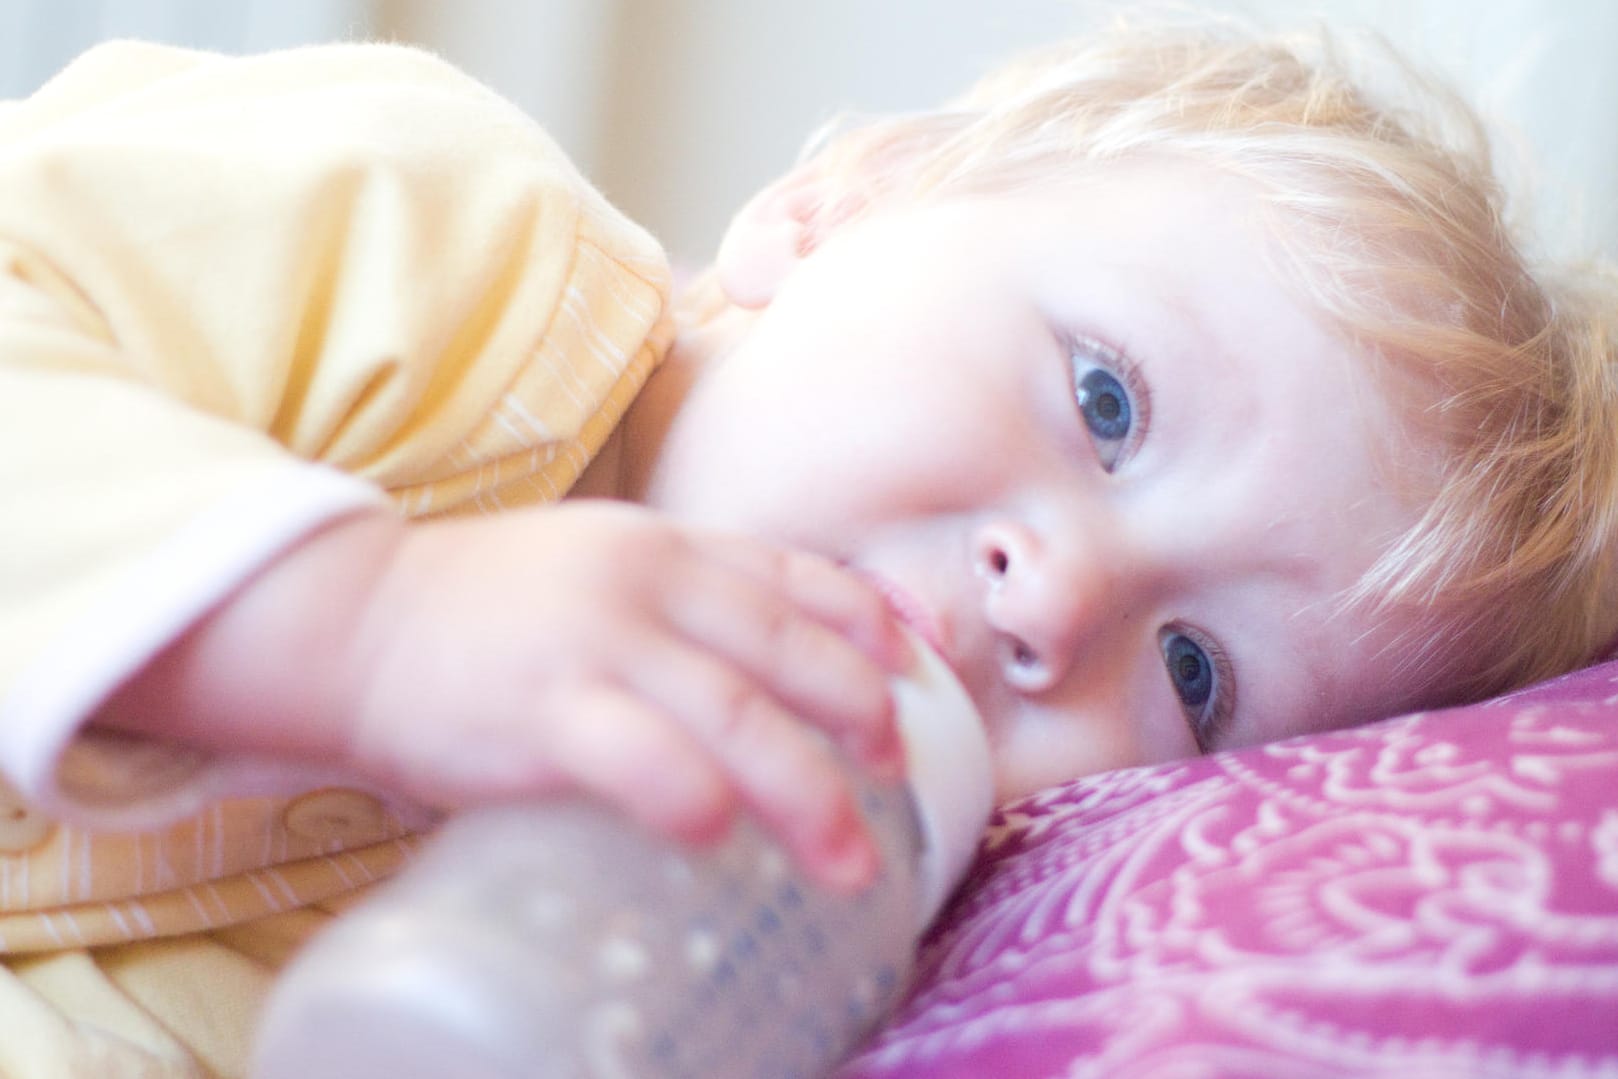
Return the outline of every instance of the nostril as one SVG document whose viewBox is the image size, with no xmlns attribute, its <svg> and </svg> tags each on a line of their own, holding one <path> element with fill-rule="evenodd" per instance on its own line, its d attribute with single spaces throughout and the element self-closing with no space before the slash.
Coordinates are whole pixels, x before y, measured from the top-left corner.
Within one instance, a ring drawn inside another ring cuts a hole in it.
<svg viewBox="0 0 1618 1079">
<path fill-rule="evenodd" d="M 972 569 L 980 577 L 996 584 L 1002 583 L 1013 570 L 1013 564 L 1026 549 L 1028 542 L 1017 523 L 1001 520 L 984 523 L 973 537 L 969 553 L 973 563 Z"/>
<path fill-rule="evenodd" d="M 1019 638 L 1008 637 L 1003 640 L 1004 676 L 1008 685 L 1020 692 L 1037 692 L 1049 686 L 1051 672 L 1035 649 Z"/>
<path fill-rule="evenodd" d="M 1004 549 L 999 547 L 994 547 L 987 552 L 984 561 L 987 574 L 994 577 L 1003 577 L 1009 569 L 1009 558 Z"/>
</svg>

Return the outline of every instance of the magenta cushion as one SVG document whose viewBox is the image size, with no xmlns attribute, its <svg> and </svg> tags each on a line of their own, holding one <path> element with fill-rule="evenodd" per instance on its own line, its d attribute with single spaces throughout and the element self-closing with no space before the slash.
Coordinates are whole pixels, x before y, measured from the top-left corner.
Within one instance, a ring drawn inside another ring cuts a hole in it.
<svg viewBox="0 0 1618 1079">
<path fill-rule="evenodd" d="M 886 1024 L 838 1074 L 839 1079 L 1078 1077 L 1310 1077 L 1374 1075 L 1465 1077 L 1618 1076 L 1618 667 L 1615 662 L 1489 702 L 1183 762 L 1092 776 L 1008 805 L 999 812 L 973 872 L 923 946 L 911 994 Z"/>
</svg>

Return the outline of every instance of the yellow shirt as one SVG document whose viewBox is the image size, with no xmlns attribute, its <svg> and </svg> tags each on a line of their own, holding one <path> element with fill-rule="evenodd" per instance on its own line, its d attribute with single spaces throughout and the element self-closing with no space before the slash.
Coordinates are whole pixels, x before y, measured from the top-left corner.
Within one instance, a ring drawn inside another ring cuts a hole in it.
<svg viewBox="0 0 1618 1079">
<path fill-rule="evenodd" d="M 338 897 L 396 867 L 423 815 L 351 786 L 346 776 L 262 761 L 213 759 L 172 747 L 89 735 L 79 728 L 105 694 L 256 570 L 314 528 L 387 499 L 409 517 L 485 511 L 561 498 L 600 446 L 667 347 L 669 271 L 658 245 L 604 201 L 536 125 L 487 89 L 421 51 L 382 45 L 331 46 L 237 59 L 123 42 L 91 51 L 27 101 L 0 104 L 0 673 L 0 954 L 21 955 L 190 933 Z M 0 984 L 0 1028 L 13 1031 Z"/>
</svg>

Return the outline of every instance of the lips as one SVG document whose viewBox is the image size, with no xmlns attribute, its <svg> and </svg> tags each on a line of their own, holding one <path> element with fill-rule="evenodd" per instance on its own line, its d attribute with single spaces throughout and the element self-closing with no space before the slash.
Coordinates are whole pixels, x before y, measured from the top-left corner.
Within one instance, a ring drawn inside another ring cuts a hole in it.
<svg viewBox="0 0 1618 1079">
<path fill-rule="evenodd" d="M 863 570 L 856 571 L 880 594 L 899 621 L 919 636 L 936 652 L 947 657 L 942 629 L 937 619 L 912 594 L 885 577 Z"/>
</svg>

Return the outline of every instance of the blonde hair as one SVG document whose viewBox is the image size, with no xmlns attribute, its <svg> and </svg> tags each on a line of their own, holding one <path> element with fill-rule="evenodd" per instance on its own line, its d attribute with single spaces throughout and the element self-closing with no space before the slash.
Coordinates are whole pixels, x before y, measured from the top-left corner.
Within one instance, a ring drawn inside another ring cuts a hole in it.
<svg viewBox="0 0 1618 1079">
<path fill-rule="evenodd" d="M 1311 302 L 1354 344 L 1376 358 L 1423 447 L 1438 447 L 1438 480 L 1422 519 L 1390 547 L 1345 601 L 1383 611 L 1402 605 L 1419 609 L 1422 632 L 1400 641 L 1394 657 L 1424 675 L 1414 707 L 1480 697 L 1589 662 L 1610 641 L 1617 604 L 1611 547 L 1618 511 L 1618 394 L 1614 381 L 1614 317 L 1618 310 L 1612 275 L 1599 267 L 1533 265 L 1513 235 L 1482 125 L 1454 95 L 1415 74 L 1384 46 L 1355 52 L 1329 35 L 1262 36 L 1226 22 L 1189 25 L 1125 25 L 1023 57 L 938 111 L 864 121 L 821 138 L 806 160 L 821 178 L 820 227 L 854 217 L 887 199 L 1042 182 L 1097 163 L 1151 154 L 1200 161 L 1252 179 L 1281 226 L 1281 248 Z"/>
</svg>

